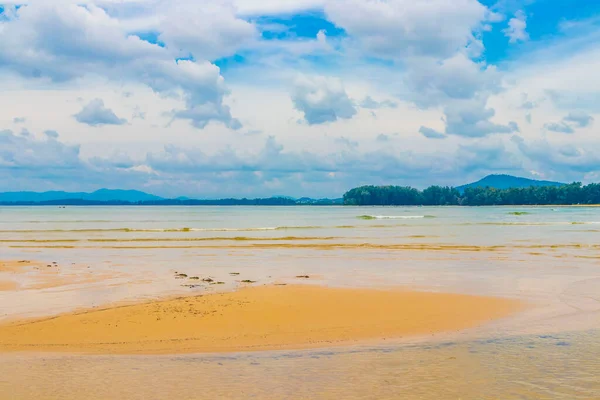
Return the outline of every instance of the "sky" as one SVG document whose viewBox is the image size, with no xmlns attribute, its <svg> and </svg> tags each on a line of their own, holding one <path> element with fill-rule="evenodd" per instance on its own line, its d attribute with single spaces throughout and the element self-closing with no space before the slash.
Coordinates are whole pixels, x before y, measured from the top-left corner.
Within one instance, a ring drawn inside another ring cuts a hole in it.
<svg viewBox="0 0 600 400">
<path fill-rule="evenodd" d="M 405 185 L 422 188 L 435 184 L 459 185 L 496 172 L 538 179 L 587 183 L 600 181 L 600 2 L 585 0 L 277 0 L 0 0 L 0 191 L 91 191 L 103 188 L 137 189 L 165 197 L 187 196 L 196 198 L 289 196 L 338 197 L 352 187 L 366 184 Z"/>
</svg>

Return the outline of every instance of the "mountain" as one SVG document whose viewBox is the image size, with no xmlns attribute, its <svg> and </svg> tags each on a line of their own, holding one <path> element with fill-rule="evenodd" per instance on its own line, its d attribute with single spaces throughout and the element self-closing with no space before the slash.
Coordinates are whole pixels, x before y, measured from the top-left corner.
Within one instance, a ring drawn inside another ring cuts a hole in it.
<svg viewBox="0 0 600 400">
<path fill-rule="evenodd" d="M 456 187 L 461 193 L 468 187 L 490 187 L 498 189 L 519 188 L 527 188 L 533 186 L 561 186 L 565 185 L 564 183 L 549 181 L 536 180 L 508 175 L 501 175 L 489 175 L 476 182 Z"/>
<path fill-rule="evenodd" d="M 13 202 L 50 202 L 60 200 L 83 200 L 95 202 L 120 201 L 127 202 L 133 202 L 163 200 L 162 198 L 151 194 L 135 190 L 121 190 L 101 189 L 91 193 L 79 192 L 49 191 L 47 192 L 8 192 L 0 193 L 0 202 L 8 203 Z"/>
</svg>

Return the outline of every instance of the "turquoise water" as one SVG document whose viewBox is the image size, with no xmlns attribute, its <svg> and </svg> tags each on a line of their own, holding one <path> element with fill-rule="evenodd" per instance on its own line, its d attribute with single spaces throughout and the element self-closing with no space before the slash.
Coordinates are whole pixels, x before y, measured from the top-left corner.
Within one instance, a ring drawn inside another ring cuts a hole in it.
<svg viewBox="0 0 600 400">
<path fill-rule="evenodd" d="M 507 207 L 468 208 L 448 207 L 201 207 L 0 207 L 0 240 L 24 241 L 45 239 L 50 240 L 70 239 L 83 241 L 100 238 L 115 238 L 125 240 L 145 238 L 162 239 L 180 239 L 222 237 L 279 238 L 287 236 L 355 238 L 375 243 L 381 240 L 423 235 L 444 243 L 477 244 L 508 244 L 524 240 L 531 242 L 540 241 L 551 243 L 591 243 L 600 231 L 600 208 L 568 207 L 511 208 Z"/>
</svg>

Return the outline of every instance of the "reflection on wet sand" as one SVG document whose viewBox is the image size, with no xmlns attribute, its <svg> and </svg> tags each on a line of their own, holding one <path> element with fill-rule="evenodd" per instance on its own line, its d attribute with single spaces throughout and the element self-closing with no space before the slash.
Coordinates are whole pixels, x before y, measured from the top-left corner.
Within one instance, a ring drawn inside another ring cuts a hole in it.
<svg viewBox="0 0 600 400">
<path fill-rule="evenodd" d="M 124 278 L 129 275 L 121 271 L 98 271 L 93 269 L 89 266 L 72 264 L 67 266 L 64 266 L 55 261 L 45 263 L 40 261 L 20 260 L 18 261 L 0 261 L 0 291 L 12 291 L 37 290 L 77 285 L 82 285 L 96 283 L 105 283 L 112 279 L 119 277 Z"/>
<path fill-rule="evenodd" d="M 529 399 L 590 400 L 597 399 L 600 392 L 600 343 L 597 339 L 600 331 L 571 334 L 525 336 L 507 339 L 494 339 L 454 343 L 446 342 L 418 345 L 362 347 L 335 350 L 289 351 L 217 355 L 146 356 L 88 356 L 8 354 L 0 365 L 0 400 L 15 400 L 49 398 L 67 400 L 87 399 L 92 400 L 119 399 L 144 400 L 174 399 L 183 400 L 244 399 L 255 398 L 263 400 L 294 399 L 317 399 L 330 400 L 347 399 L 376 400 L 419 399 L 520 400 Z"/>
</svg>

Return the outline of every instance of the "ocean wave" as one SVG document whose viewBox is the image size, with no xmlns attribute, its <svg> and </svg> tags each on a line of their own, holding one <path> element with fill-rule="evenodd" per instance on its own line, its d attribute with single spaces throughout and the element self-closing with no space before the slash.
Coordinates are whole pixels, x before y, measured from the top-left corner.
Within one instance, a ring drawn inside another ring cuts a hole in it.
<svg viewBox="0 0 600 400">
<path fill-rule="evenodd" d="M 339 239 L 336 237 L 330 236 L 308 237 L 291 236 L 277 237 L 261 237 L 241 236 L 229 237 L 217 236 L 215 237 L 180 238 L 144 238 L 122 239 L 117 238 L 97 239 L 87 239 L 87 242 L 107 243 L 130 242 L 193 242 L 216 241 L 295 241 L 328 240 Z"/>
<path fill-rule="evenodd" d="M 259 242 L 270 241 L 298 241 L 327 240 L 339 239 L 338 237 L 330 236 L 315 236 L 311 237 L 299 236 L 267 237 L 237 236 L 233 237 L 215 236 L 209 237 L 196 237 L 190 238 L 186 237 L 166 238 L 132 238 L 128 239 L 122 238 L 107 238 L 71 239 L 50 239 L 46 240 L 42 239 L 0 239 L 0 243 L 77 243 L 81 242 L 98 243 L 131 243 L 136 242 L 140 243 L 165 242 L 194 242 L 217 241 L 255 241 Z"/>
<path fill-rule="evenodd" d="M 416 219 L 431 218 L 435 218 L 435 216 L 431 215 L 395 215 L 391 216 L 385 215 L 362 215 L 357 217 L 358 219 L 369 220 L 393 219 Z"/>
<path fill-rule="evenodd" d="M 554 226 L 577 225 L 587 225 L 600 224 L 600 221 L 575 221 L 571 222 L 567 221 L 545 222 L 487 222 L 469 223 L 465 223 L 459 224 L 465 226 L 481 225 L 498 226 Z"/>
<path fill-rule="evenodd" d="M 85 248 L 128 249 L 303 249 L 326 250 L 379 250 L 402 251 L 423 251 L 498 252 L 511 252 L 516 249 L 531 250 L 547 250 L 554 251 L 558 249 L 581 249 L 596 250 L 600 249 L 600 244 L 557 244 L 535 245 L 460 245 L 420 243 L 387 244 L 367 243 L 315 243 L 307 242 L 287 243 L 283 242 L 269 243 L 263 241 L 258 243 L 236 244 L 211 244 L 207 245 L 191 244 L 182 244 L 178 245 L 170 244 L 159 245 L 155 244 L 145 245 L 132 243 L 128 244 L 114 244 L 94 246 L 77 246 L 42 244 L 22 245 L 11 245 L 10 248 L 27 248 L 31 249 L 42 248 L 81 249 Z"/>
<path fill-rule="evenodd" d="M 175 228 L 93 228 L 71 229 L 21 230 L 0 230 L 0 233 L 88 233 L 111 232 L 122 232 L 126 233 L 133 232 L 155 232 L 153 233 L 186 232 L 249 232 L 272 231 L 290 230 L 311 229 L 316 229 L 327 228 L 324 226 L 279 226 L 275 227 L 259 227 L 237 228 L 193 228 L 189 227 Z"/>
</svg>

